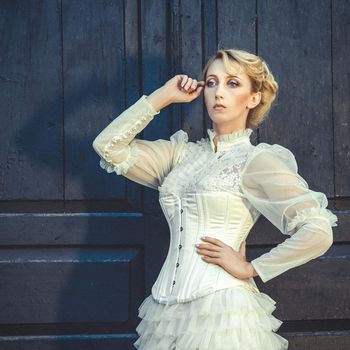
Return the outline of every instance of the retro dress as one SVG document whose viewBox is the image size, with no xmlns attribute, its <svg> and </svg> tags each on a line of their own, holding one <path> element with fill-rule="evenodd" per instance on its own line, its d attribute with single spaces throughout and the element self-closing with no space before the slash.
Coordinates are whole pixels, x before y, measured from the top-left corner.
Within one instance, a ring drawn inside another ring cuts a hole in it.
<svg viewBox="0 0 350 350">
<path fill-rule="evenodd" d="M 195 142 L 189 142 L 187 133 L 180 129 L 167 140 L 161 139 L 150 141 L 135 138 L 159 112 L 155 110 L 144 95 L 110 123 L 94 140 L 93 147 L 100 156 L 100 166 L 109 173 L 114 172 L 140 184 L 159 191 L 159 201 L 170 229 L 170 241 L 168 253 L 151 293 L 139 307 L 139 316 L 142 320 L 136 328 L 139 336 L 134 344 L 135 348 L 145 350 L 238 350 L 258 349 L 263 350 L 288 349 L 288 340 L 275 333 L 283 322 L 272 315 L 276 303 L 272 298 L 258 290 L 253 278 L 243 279 L 235 278 L 218 265 L 204 261 L 196 251 L 195 243 L 205 243 L 199 238 L 204 235 L 219 239 L 237 251 L 261 213 L 284 234 L 290 236 L 283 242 L 250 262 L 264 283 L 294 267 L 301 265 L 325 253 L 333 243 L 333 226 L 337 226 L 337 217 L 327 208 L 328 202 L 325 194 L 310 190 L 305 180 L 298 174 L 297 163 L 291 151 L 281 145 L 262 143 L 255 146 L 250 141 L 251 128 L 237 130 L 229 134 L 217 135 L 217 149 L 213 141 L 215 134 L 214 129 L 207 129 L 208 137 Z"/>
</svg>

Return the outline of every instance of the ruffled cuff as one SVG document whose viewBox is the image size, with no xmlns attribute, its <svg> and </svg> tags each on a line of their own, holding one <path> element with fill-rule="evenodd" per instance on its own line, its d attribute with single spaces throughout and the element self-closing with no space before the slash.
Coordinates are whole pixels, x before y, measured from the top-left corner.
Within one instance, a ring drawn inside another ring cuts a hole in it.
<svg viewBox="0 0 350 350">
<path fill-rule="evenodd" d="M 310 220 L 310 218 L 315 217 L 319 218 L 321 217 L 326 219 L 329 220 L 331 227 L 339 226 L 337 224 L 338 219 L 336 215 L 332 213 L 329 209 L 323 208 L 314 207 L 312 208 L 305 208 L 301 210 L 297 211 L 297 215 L 287 224 L 287 228 L 288 232 L 289 232 L 295 229 L 298 230 L 301 225 L 302 227 L 302 225 Z"/>
<path fill-rule="evenodd" d="M 126 174 L 130 167 L 134 165 L 136 162 L 138 158 L 139 151 L 136 143 L 131 143 L 129 147 L 129 154 L 127 158 L 122 162 L 118 164 L 113 164 L 102 157 L 99 164 L 101 168 L 105 170 L 109 173 L 115 172 L 119 175 L 123 175 Z"/>
</svg>

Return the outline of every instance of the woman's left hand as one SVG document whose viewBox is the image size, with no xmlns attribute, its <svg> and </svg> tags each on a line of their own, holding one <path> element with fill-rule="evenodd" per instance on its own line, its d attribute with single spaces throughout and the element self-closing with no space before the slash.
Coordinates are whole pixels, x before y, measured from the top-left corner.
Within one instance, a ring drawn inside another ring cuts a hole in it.
<svg viewBox="0 0 350 350">
<path fill-rule="evenodd" d="M 197 244 L 197 253 L 204 256 L 201 258 L 206 262 L 215 264 L 220 266 L 230 274 L 235 277 L 241 279 L 246 279 L 252 277 L 252 272 L 250 268 L 250 263 L 246 261 L 246 256 L 245 241 L 242 241 L 239 252 L 235 251 L 232 247 L 226 244 L 220 240 L 210 237 L 200 238 L 206 243 Z"/>
</svg>

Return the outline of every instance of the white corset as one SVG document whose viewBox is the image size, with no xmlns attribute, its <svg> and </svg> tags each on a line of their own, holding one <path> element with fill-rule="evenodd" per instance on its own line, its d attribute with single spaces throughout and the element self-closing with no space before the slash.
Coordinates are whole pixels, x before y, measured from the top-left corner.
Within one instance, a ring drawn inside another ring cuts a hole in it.
<svg viewBox="0 0 350 350">
<path fill-rule="evenodd" d="M 201 192 L 188 192 L 180 198 L 173 194 L 161 195 L 159 200 L 170 229 L 170 242 L 168 254 L 157 279 L 152 288 L 152 295 L 159 302 L 169 304 L 188 301 L 219 289 L 238 286 L 257 290 L 253 279 L 242 280 L 234 277 L 217 265 L 208 263 L 202 260 L 200 255 L 196 252 L 195 244 L 204 242 L 199 238 L 204 235 L 216 238 L 231 246 L 238 252 L 241 242 L 245 240 L 258 215 L 252 215 L 250 211 L 251 207 L 239 194 L 211 191 L 203 191 Z"/>
</svg>

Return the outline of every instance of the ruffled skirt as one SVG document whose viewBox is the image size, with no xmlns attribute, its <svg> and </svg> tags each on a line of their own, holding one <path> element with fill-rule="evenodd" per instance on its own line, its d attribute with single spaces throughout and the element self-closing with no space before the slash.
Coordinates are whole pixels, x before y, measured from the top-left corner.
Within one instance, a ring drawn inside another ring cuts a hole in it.
<svg viewBox="0 0 350 350">
<path fill-rule="evenodd" d="M 167 305 L 156 302 L 151 294 L 140 304 L 138 316 L 142 319 L 136 329 L 139 336 L 134 345 L 136 349 L 145 350 L 256 350 L 281 350 L 288 349 L 288 340 L 275 333 L 283 322 L 272 315 L 276 302 L 265 293 L 249 291 L 243 288 L 234 288 L 222 289 L 188 302 Z"/>
</svg>

